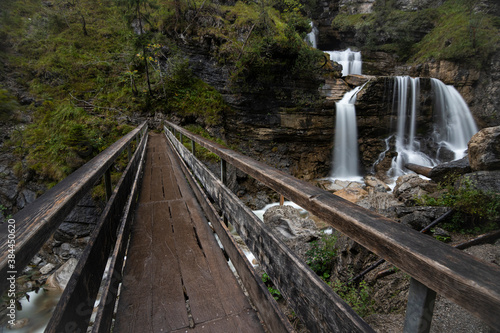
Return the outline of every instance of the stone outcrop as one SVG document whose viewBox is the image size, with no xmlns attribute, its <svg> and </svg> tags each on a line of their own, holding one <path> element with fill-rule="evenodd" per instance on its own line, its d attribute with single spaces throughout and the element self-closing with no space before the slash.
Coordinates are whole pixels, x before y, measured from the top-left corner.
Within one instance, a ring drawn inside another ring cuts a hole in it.
<svg viewBox="0 0 500 333">
<path fill-rule="evenodd" d="M 306 244 L 319 237 L 319 232 L 314 221 L 308 218 L 301 217 L 299 211 L 291 206 L 274 206 L 267 210 L 264 215 L 264 222 L 274 230 L 276 235 L 288 245 L 295 252 L 303 256 L 309 248 Z"/>
<path fill-rule="evenodd" d="M 396 198 L 403 202 L 411 203 L 416 197 L 420 197 L 427 194 L 437 191 L 437 184 L 431 181 L 425 180 L 415 174 L 407 174 L 402 176 L 398 177 L 394 191 L 393 191 Z"/>
<path fill-rule="evenodd" d="M 78 260 L 74 258 L 70 258 L 66 263 L 61 266 L 57 271 L 50 275 L 45 284 L 44 288 L 53 289 L 64 290 L 72 274 L 78 263 Z"/>
<path fill-rule="evenodd" d="M 447 180 L 451 180 L 452 177 L 456 177 L 458 175 L 462 175 L 468 173 L 472 171 L 470 166 L 469 159 L 466 155 L 464 158 L 457 160 L 441 164 L 436 166 L 431 169 L 429 177 L 437 182 L 441 182 Z"/>
<path fill-rule="evenodd" d="M 469 142 L 468 146 L 469 160 L 471 168 L 475 171 L 485 170 L 500 170 L 500 125 L 495 127 L 485 128 L 474 135 Z"/>
</svg>

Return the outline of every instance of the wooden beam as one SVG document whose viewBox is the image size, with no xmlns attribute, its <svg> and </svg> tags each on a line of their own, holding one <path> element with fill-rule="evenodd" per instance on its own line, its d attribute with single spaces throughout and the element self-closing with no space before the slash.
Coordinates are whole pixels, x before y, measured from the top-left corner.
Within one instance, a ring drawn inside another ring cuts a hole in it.
<svg viewBox="0 0 500 333">
<path fill-rule="evenodd" d="M 145 122 L 117 141 L 97 156 L 45 193 L 31 204 L 13 216 L 16 223 L 16 269 L 19 273 L 30 261 L 73 208 L 94 185 L 126 147 L 136 134 L 147 128 L 147 123 Z M 0 228 L 0 276 L 7 276 L 8 266 L 8 235 L 7 224 L 2 224 Z M 4 292 L 8 286 L 7 279 L 0 279 L 0 293 Z"/>
<path fill-rule="evenodd" d="M 500 327 L 500 317 L 498 313 L 500 306 L 500 268 L 495 265 L 482 262 L 456 249 L 452 249 L 445 244 L 380 215 L 370 211 L 303 181 L 297 179 L 276 169 L 191 133 L 170 122 L 170 126 L 209 150 L 236 167 L 330 224 L 336 229 L 371 251 L 395 265 L 431 289 L 460 305 L 493 327 Z"/>
</svg>

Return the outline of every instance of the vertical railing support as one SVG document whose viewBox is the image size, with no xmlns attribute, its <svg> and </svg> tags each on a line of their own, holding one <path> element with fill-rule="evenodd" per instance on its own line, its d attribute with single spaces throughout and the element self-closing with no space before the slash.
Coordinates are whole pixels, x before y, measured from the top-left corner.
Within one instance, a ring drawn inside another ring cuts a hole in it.
<svg viewBox="0 0 500 333">
<path fill-rule="evenodd" d="M 428 288 L 423 284 L 411 277 L 406 313 L 404 329 L 404 333 L 429 333 L 433 315 L 433 311 L 435 302 L 436 292 Z"/>
<path fill-rule="evenodd" d="M 280 206 L 283 206 L 284 204 L 284 199 L 285 199 L 283 195 L 281 193 L 280 195 Z"/>
<path fill-rule="evenodd" d="M 191 140 L 191 149 L 193 156 L 197 157 L 196 156 L 195 145 L 195 141 L 193 140 Z"/>
<path fill-rule="evenodd" d="M 128 162 L 130 162 L 132 158 L 132 156 L 131 143 L 127 144 L 127 154 Z"/>
<path fill-rule="evenodd" d="M 104 182 L 106 195 L 106 199 L 109 200 L 111 197 L 112 193 L 111 174 L 111 167 L 107 169 L 104 175 Z"/>
<path fill-rule="evenodd" d="M 221 158 L 221 182 L 225 185 L 227 185 L 227 164 L 225 160 Z M 223 213 L 223 221 L 226 226 L 228 225 L 228 220 L 226 215 L 223 210 L 222 215 Z"/>
<path fill-rule="evenodd" d="M 183 135 L 181 132 L 179 135 L 179 140 L 182 145 L 183 143 Z"/>
</svg>

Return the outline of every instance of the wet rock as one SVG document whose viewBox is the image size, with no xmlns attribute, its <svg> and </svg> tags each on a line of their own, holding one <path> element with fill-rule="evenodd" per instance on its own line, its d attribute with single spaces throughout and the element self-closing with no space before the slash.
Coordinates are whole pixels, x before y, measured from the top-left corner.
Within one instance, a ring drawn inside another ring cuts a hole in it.
<svg viewBox="0 0 500 333">
<path fill-rule="evenodd" d="M 356 203 L 364 208 L 374 211 L 389 218 L 393 218 L 395 215 L 394 211 L 396 207 L 405 205 L 404 203 L 396 199 L 392 193 L 388 192 L 383 192 L 377 191 L 372 188 L 368 190 L 368 195 L 363 198 Z"/>
<path fill-rule="evenodd" d="M 500 170 L 500 126 L 496 126 L 483 129 L 474 135 L 469 142 L 468 146 L 469 152 L 469 159 L 470 165 L 473 171 L 490 170 Z"/>
<path fill-rule="evenodd" d="M 408 174 L 398 177 L 393 193 L 399 200 L 408 204 L 414 201 L 414 199 L 423 195 L 431 193 L 437 190 L 437 184 L 431 181 L 422 178 L 415 174 Z"/>
<path fill-rule="evenodd" d="M 448 207 L 434 207 L 418 206 L 416 207 L 396 207 L 395 210 L 397 217 L 400 218 L 401 223 L 419 231 L 450 210 Z"/>
<path fill-rule="evenodd" d="M 45 285 L 47 289 L 55 289 L 64 290 L 72 274 L 78 263 L 78 260 L 74 258 L 70 258 L 70 259 L 48 278 Z"/>
<path fill-rule="evenodd" d="M 372 187 L 375 191 L 380 192 L 386 192 L 391 190 L 389 186 L 386 183 L 379 179 L 374 176 L 368 175 L 370 176 L 366 176 L 364 180 L 367 187 Z"/>
<path fill-rule="evenodd" d="M 352 86 L 360 86 L 369 81 L 371 79 L 376 77 L 363 75 L 349 74 L 351 75 L 347 75 L 344 80 L 345 80 L 346 83 Z"/>
<path fill-rule="evenodd" d="M 49 263 L 47 264 L 40 269 L 40 273 L 44 275 L 45 275 L 51 272 L 55 267 L 55 265 L 51 263 Z"/>
<path fill-rule="evenodd" d="M 456 186 L 469 187 L 480 190 L 486 192 L 493 192 L 500 193 L 500 170 L 495 171 L 479 171 L 467 174 L 462 176 L 457 182 Z"/>
<path fill-rule="evenodd" d="M 12 330 L 17 330 L 25 327 L 29 325 L 30 324 L 30 320 L 28 318 L 24 318 L 15 321 L 11 324 L 8 325 L 8 328 Z"/>
<path fill-rule="evenodd" d="M 308 248 L 305 244 L 315 239 L 319 236 L 319 232 L 314 221 L 308 218 L 304 218 L 300 215 L 300 211 L 291 206 L 274 206 L 267 210 L 264 216 L 264 223 L 268 224 L 275 231 L 279 238 L 285 242 L 291 249 L 300 255 L 304 255 Z"/>
<path fill-rule="evenodd" d="M 334 193 L 336 195 L 340 197 L 353 203 L 357 203 L 369 194 L 368 193 L 367 191 L 360 187 L 348 187 Z"/>
<path fill-rule="evenodd" d="M 66 260 L 70 258 L 79 258 L 83 250 L 84 249 L 75 246 L 69 243 L 64 243 L 60 246 L 53 249 L 54 253 L 60 257 L 61 259 Z"/>
<path fill-rule="evenodd" d="M 429 176 L 436 182 L 441 182 L 456 176 L 461 175 L 468 173 L 472 171 L 470 165 L 468 156 L 458 160 L 445 163 L 436 166 L 432 168 Z"/>
</svg>

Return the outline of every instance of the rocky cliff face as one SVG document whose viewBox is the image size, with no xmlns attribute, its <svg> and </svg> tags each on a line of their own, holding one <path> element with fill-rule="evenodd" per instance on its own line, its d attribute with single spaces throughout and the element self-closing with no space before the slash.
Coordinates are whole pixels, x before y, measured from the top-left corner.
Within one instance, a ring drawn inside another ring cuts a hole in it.
<svg viewBox="0 0 500 333">
<path fill-rule="evenodd" d="M 231 144 L 237 146 L 242 152 L 304 179 L 310 179 L 328 175 L 331 163 L 335 121 L 335 103 L 348 91 L 358 85 L 338 76 L 311 77 L 306 80 L 279 83 L 272 91 L 262 91 L 251 93 L 236 93 L 229 85 L 229 69 L 217 65 L 210 57 L 211 40 L 205 37 L 200 44 L 184 46 L 194 73 L 222 93 L 226 102 L 232 107 L 233 112 L 224 115 L 222 126 L 218 128 L 208 128 L 211 133 L 224 137 Z M 363 73 L 375 76 L 358 95 L 356 106 L 362 171 L 384 173 L 390 166 L 394 153 L 382 153 L 395 143 L 388 139 L 396 129 L 396 117 L 392 104 L 394 82 L 391 75 L 408 75 L 421 78 L 421 89 L 418 136 L 422 145 L 430 152 L 435 149 L 428 137 L 432 127 L 432 107 L 430 77 L 438 78 L 445 83 L 454 85 L 467 102 L 479 127 L 500 125 L 500 117 L 497 111 L 500 106 L 500 56 L 492 57 L 488 65 L 481 71 L 449 61 L 438 61 L 412 66 L 401 63 L 397 53 L 370 51 L 363 53 Z M 332 20 L 338 13 L 361 14 L 372 12 L 376 0 L 330 0 L 319 3 L 312 16 L 319 31 L 318 49 L 331 50 L 360 45 L 355 33 L 334 31 L 331 26 Z M 441 5 L 445 1 L 415 0 L 397 0 L 396 7 L 401 10 L 412 11 Z M 382 157 L 377 167 L 373 169 L 374 162 Z"/>
</svg>

